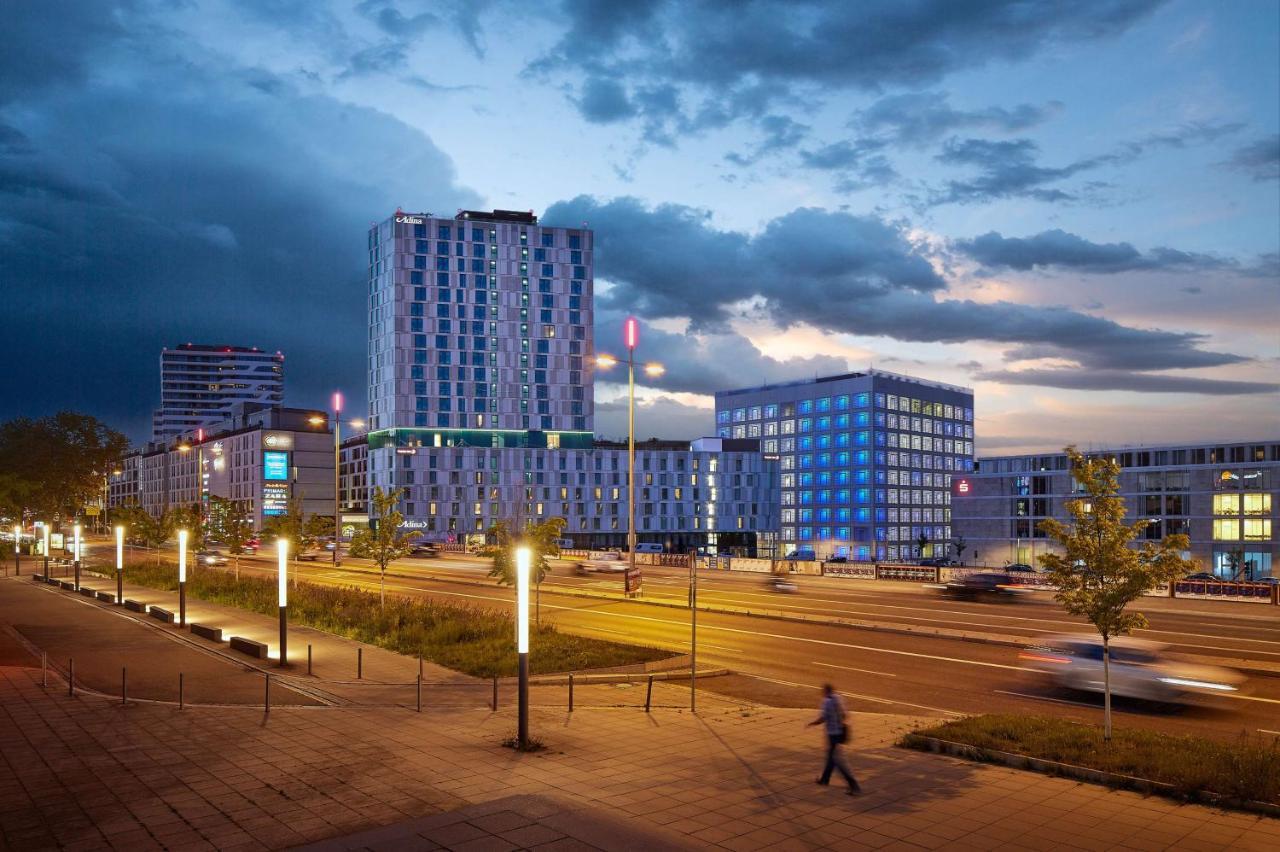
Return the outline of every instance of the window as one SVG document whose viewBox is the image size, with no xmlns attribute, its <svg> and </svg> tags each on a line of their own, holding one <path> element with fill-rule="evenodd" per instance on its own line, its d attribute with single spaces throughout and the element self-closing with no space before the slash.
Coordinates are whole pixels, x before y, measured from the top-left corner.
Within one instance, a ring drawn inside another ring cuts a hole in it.
<svg viewBox="0 0 1280 852">
<path fill-rule="evenodd" d="M 1244 532 L 1243 539 L 1250 541 L 1268 541 L 1272 538 L 1271 519 L 1266 519 L 1246 518 L 1243 522 Z"/>
<path fill-rule="evenodd" d="M 1243 494 L 1243 511 L 1245 515 L 1269 515 L 1271 511 L 1271 494 Z M 1216 495 L 1220 497 L 1225 495 Z M 1246 520 L 1246 527 L 1248 523 Z"/>
<path fill-rule="evenodd" d="M 1239 521 L 1233 520 L 1215 519 L 1213 523 L 1213 538 L 1217 541 L 1235 541 L 1240 539 L 1239 526 Z"/>
<path fill-rule="evenodd" d="M 1240 495 L 1236 494 L 1218 494 L 1214 495 L 1213 508 L 1215 515 L 1237 515 L 1240 511 Z M 1260 495 L 1249 495 L 1252 496 L 1262 496 Z"/>
</svg>

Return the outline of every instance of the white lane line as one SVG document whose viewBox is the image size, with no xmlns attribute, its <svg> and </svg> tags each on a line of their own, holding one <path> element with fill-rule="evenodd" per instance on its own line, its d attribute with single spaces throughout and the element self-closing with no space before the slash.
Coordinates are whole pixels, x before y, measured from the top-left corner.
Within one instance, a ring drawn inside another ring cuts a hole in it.
<svg viewBox="0 0 1280 852">
<path fill-rule="evenodd" d="M 1256 729 L 1261 733 L 1273 734 L 1279 736 L 1280 736 L 1280 731 L 1276 731 L 1267 729 Z"/>
<path fill-rule="evenodd" d="M 1095 709 L 1097 705 L 1087 703 L 1054 698 L 1004 690 L 994 690 L 995 693 L 1026 698 L 1036 700 Z"/>
<path fill-rule="evenodd" d="M 1236 694 L 1237 693 L 1224 693 L 1225 697 L 1238 700 L 1245 700 L 1269 703 L 1274 704 L 1280 704 L 1280 699 L 1275 699 L 1256 696 Z"/>
<path fill-rule="evenodd" d="M 757 675 L 747 675 L 756 679 L 782 685 L 797 687 L 801 688 L 818 690 L 822 688 L 811 684 L 805 684 Z"/>
<path fill-rule="evenodd" d="M 896 678 L 896 674 L 887 673 L 859 668 L 838 665 L 813 661 L 811 665 L 848 671 L 858 672 L 887 677 Z"/>
</svg>

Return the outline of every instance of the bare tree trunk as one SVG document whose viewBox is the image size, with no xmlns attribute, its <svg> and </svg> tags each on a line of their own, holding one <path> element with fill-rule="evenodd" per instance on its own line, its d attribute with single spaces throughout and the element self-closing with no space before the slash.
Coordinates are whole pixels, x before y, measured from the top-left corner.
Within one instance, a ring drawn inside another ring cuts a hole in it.
<svg viewBox="0 0 1280 852">
<path fill-rule="evenodd" d="M 235 577 L 238 582 L 239 579 L 239 566 L 238 562 L 239 558 L 239 553 L 234 554 L 234 561 Z"/>
<path fill-rule="evenodd" d="M 540 626 L 540 597 L 541 579 L 539 579 L 535 589 L 535 623 Z"/>
<path fill-rule="evenodd" d="M 1112 735 L 1111 692 L 1109 666 L 1109 637 L 1104 634 L 1104 652 L 1103 656 L 1104 670 L 1104 740 L 1109 743 Z"/>
<path fill-rule="evenodd" d="M 384 608 L 385 604 L 385 573 L 386 567 L 381 565 L 380 578 L 380 609 Z"/>
</svg>

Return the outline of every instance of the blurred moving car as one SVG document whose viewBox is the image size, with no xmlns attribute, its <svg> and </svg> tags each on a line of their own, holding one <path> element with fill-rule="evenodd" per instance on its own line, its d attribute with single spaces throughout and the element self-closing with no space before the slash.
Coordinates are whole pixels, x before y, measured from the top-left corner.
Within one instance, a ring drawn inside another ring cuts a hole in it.
<svg viewBox="0 0 1280 852">
<path fill-rule="evenodd" d="M 198 551 L 196 555 L 198 563 L 204 565 L 214 566 L 227 564 L 227 558 L 221 551 L 214 549 L 203 550 Z"/>
<path fill-rule="evenodd" d="M 815 551 L 811 548 L 800 547 L 793 550 L 786 554 L 784 559 L 788 561 L 814 561 L 816 557 Z"/>
<path fill-rule="evenodd" d="M 1168 703 L 1184 703 L 1197 697 L 1238 692 L 1246 680 L 1242 674 L 1226 667 L 1186 663 L 1169 659 L 1164 654 L 1165 644 L 1119 636 L 1110 642 L 1110 678 L 1112 695 Z M 1042 644 L 1028 648 L 1019 654 L 1023 667 L 1048 677 L 1056 686 L 1090 692 L 1102 692 L 1104 688 L 1102 637 L 1086 634 L 1072 634 L 1049 637 Z"/>
<path fill-rule="evenodd" d="M 1025 563 L 1013 563 L 1008 565 L 1004 566 L 1003 570 L 1007 573 L 1037 573 L 1034 567 Z"/>
<path fill-rule="evenodd" d="M 773 591 L 783 593 L 795 593 L 799 590 L 797 583 L 789 577 L 784 575 L 772 575 L 765 580 L 765 586 Z"/>
<path fill-rule="evenodd" d="M 987 598 L 994 599 L 1011 599 L 1022 592 L 1013 583 L 1013 578 L 1006 573 L 992 572 L 978 572 L 955 578 L 940 586 L 942 594 L 948 597 L 971 599 Z"/>
<path fill-rule="evenodd" d="M 1224 579 L 1210 572 L 1202 572 L 1204 571 L 1190 574 L 1182 578 L 1183 581 L 1221 582 Z"/>
<path fill-rule="evenodd" d="M 317 561 L 322 553 L 321 549 L 313 545 L 302 549 L 296 555 L 295 559 L 302 561 Z"/>
<path fill-rule="evenodd" d="M 578 574 L 603 573 L 620 573 L 625 572 L 629 563 L 623 559 L 622 554 L 615 552 L 607 552 L 588 559 L 579 561 L 575 567 Z"/>
<path fill-rule="evenodd" d="M 920 560 L 918 564 L 925 567 L 949 567 L 957 564 L 955 560 L 947 557 L 932 557 Z"/>
<path fill-rule="evenodd" d="M 441 548 L 438 543 L 426 541 L 414 541 L 409 548 L 409 555 L 416 557 L 432 557 L 439 556 L 441 552 Z"/>
<path fill-rule="evenodd" d="M 847 556 L 837 555 L 838 556 L 833 556 L 825 561 L 829 564 L 845 564 L 849 561 Z"/>
</svg>

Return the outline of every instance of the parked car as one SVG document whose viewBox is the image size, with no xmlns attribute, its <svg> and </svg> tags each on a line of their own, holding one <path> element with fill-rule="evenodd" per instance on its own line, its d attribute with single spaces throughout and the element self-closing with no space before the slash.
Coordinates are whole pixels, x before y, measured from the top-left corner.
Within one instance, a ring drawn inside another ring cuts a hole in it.
<svg viewBox="0 0 1280 852">
<path fill-rule="evenodd" d="M 1219 577 L 1211 572 L 1202 572 L 1204 571 L 1190 574 L 1182 578 L 1185 581 L 1221 582 L 1223 578 Z"/>
<path fill-rule="evenodd" d="M 846 564 L 849 560 L 847 556 L 837 555 L 839 556 L 833 556 L 825 561 L 829 564 Z"/>
<path fill-rule="evenodd" d="M 789 561 L 814 561 L 816 557 L 815 551 L 811 548 L 798 548 L 789 552 L 784 558 Z"/>
<path fill-rule="evenodd" d="M 1238 672 L 1224 667 L 1186 663 L 1167 658 L 1164 654 L 1165 644 L 1125 637 L 1110 640 L 1110 677 L 1112 694 L 1117 696 L 1172 703 L 1184 703 L 1194 697 L 1238 692 L 1244 683 L 1244 677 Z M 1102 638 L 1093 634 L 1051 636 L 1039 645 L 1028 648 L 1018 655 L 1024 667 L 1047 677 L 1057 686 L 1088 692 L 1102 692 L 1104 687 Z"/>
<path fill-rule="evenodd" d="M 1280 585 L 1280 577 L 1269 576 L 1256 579 L 1250 582 L 1269 585 Z"/>
<path fill-rule="evenodd" d="M 628 566 L 628 561 L 623 559 L 622 554 L 613 552 L 599 554 L 595 557 L 579 561 L 576 565 L 576 572 L 580 574 L 601 573 L 620 573 L 625 572 Z"/>
<path fill-rule="evenodd" d="M 644 542 L 637 542 L 635 547 L 636 553 L 641 553 L 658 554 L 664 552 L 664 546 L 658 543 Z"/>
<path fill-rule="evenodd" d="M 929 567 L 950 567 L 958 564 L 956 561 L 948 557 L 932 557 L 920 560 L 919 565 Z"/>
<path fill-rule="evenodd" d="M 1034 567 L 1025 563 L 1013 563 L 1004 567 L 1004 571 L 1007 573 L 1037 573 Z"/>
<path fill-rule="evenodd" d="M 227 565 L 227 558 L 221 551 L 214 549 L 197 551 L 196 557 L 198 564 L 210 566 Z"/>
<path fill-rule="evenodd" d="M 1019 594 L 1019 590 L 1013 585 L 1013 579 L 1009 574 L 996 572 L 978 572 L 954 579 L 942 585 L 941 590 L 944 596 L 957 598 L 974 599 L 986 598 L 991 599 L 1007 599 Z"/>
</svg>

